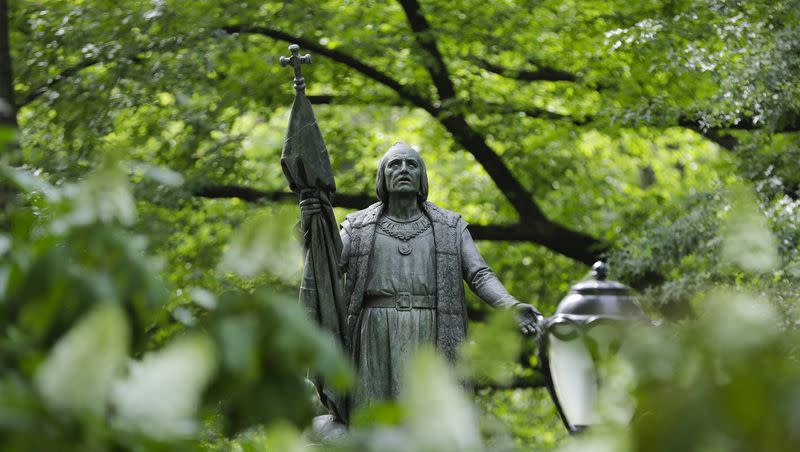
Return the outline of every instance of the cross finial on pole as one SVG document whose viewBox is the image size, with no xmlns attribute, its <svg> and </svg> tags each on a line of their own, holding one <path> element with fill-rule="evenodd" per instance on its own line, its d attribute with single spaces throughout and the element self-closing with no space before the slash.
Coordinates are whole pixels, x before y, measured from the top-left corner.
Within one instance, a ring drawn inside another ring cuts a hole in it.
<svg viewBox="0 0 800 452">
<path fill-rule="evenodd" d="M 301 72 L 301 64 L 311 64 L 311 54 L 299 55 L 299 46 L 296 44 L 291 44 L 288 48 L 292 55 L 289 57 L 280 56 L 280 62 L 281 66 L 286 66 L 291 65 L 294 69 L 295 74 L 294 81 L 294 88 L 298 91 L 305 90 L 305 82 Z"/>
</svg>

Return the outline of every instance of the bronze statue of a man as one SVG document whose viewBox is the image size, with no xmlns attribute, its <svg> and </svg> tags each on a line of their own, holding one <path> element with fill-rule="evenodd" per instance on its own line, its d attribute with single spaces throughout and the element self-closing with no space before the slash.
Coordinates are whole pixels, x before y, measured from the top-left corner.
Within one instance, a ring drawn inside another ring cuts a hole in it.
<svg viewBox="0 0 800 452">
<path fill-rule="evenodd" d="M 357 383 L 351 395 L 347 413 L 376 401 L 393 399 L 398 395 L 403 369 L 410 351 L 420 344 L 432 344 L 447 358 L 454 360 L 459 344 L 466 338 L 467 316 L 463 280 L 484 301 L 497 308 L 515 308 L 523 334 L 534 334 L 540 314 L 532 305 L 521 303 L 511 296 L 479 254 L 460 215 L 427 202 L 428 182 L 424 161 L 414 149 L 403 143 L 396 143 L 385 153 L 378 165 L 376 187 L 379 202 L 346 217 L 340 231 L 343 247 L 340 263 L 345 276 L 345 299 L 347 303 L 346 341 L 357 372 Z M 307 199 L 300 203 L 304 222 L 319 211 L 319 200 Z M 340 413 L 346 422 L 348 414 Z"/>
</svg>

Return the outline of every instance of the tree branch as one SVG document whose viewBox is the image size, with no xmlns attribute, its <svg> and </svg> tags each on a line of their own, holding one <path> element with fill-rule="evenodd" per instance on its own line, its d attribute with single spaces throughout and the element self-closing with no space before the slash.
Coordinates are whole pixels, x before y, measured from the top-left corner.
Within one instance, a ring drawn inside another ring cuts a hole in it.
<svg viewBox="0 0 800 452">
<path fill-rule="evenodd" d="M 523 81 L 559 81 L 576 82 L 580 80 L 576 75 L 569 72 L 537 64 L 537 70 L 513 69 L 494 64 L 484 59 L 474 56 L 469 59 L 474 62 L 483 69 L 503 77 Z"/>
<path fill-rule="evenodd" d="M 214 36 L 213 34 L 203 33 L 194 35 L 176 35 L 170 41 L 156 45 L 151 44 L 112 59 L 104 60 L 96 57 L 83 60 L 76 64 L 63 70 L 48 80 L 42 85 L 30 90 L 19 103 L 16 107 L 21 108 L 31 103 L 53 88 L 61 82 L 78 74 L 82 71 L 93 66 L 104 63 L 113 63 L 118 64 L 122 61 L 129 63 L 140 63 L 146 60 L 138 55 L 142 52 L 157 50 L 165 50 L 194 41 Z"/>
<path fill-rule="evenodd" d="M 738 146 L 739 142 L 734 136 L 724 133 L 721 129 L 704 127 L 701 123 L 683 118 L 679 118 L 678 124 L 699 134 L 711 141 L 728 150 L 733 150 Z"/>
<path fill-rule="evenodd" d="M 485 107 L 490 113 L 494 113 L 508 115 L 517 115 L 521 113 L 527 117 L 532 118 L 560 121 L 565 121 L 577 126 L 582 126 L 590 123 L 594 119 L 588 116 L 580 118 L 563 114 L 540 108 L 526 108 L 494 102 L 483 102 L 471 101 L 466 104 L 470 110 Z M 345 96 L 339 96 L 331 94 L 324 94 L 320 95 L 312 95 L 306 96 L 313 105 L 380 105 L 390 107 L 401 107 L 407 105 L 395 99 L 377 99 L 375 103 L 372 99 L 368 102 L 366 102 Z"/>
<path fill-rule="evenodd" d="M 365 76 L 395 91 L 401 98 L 426 111 L 436 119 L 453 135 L 455 140 L 474 156 L 519 214 L 521 223 L 528 225 L 536 237 L 536 242 L 564 255 L 589 265 L 595 261 L 604 246 L 599 240 L 550 221 L 501 159 L 477 132 L 471 128 L 462 114 L 450 110 L 444 111 L 388 75 L 343 52 L 329 48 L 309 39 L 266 27 L 232 25 L 221 28 L 228 33 L 254 33 L 291 43 L 295 43 L 350 67 Z M 442 104 L 456 100 L 454 88 L 433 36 L 416 0 L 405 0 L 400 3 L 408 13 L 410 22 L 420 45 L 432 54 L 425 61 Z"/>
<path fill-rule="evenodd" d="M 246 33 L 257 34 L 283 41 L 300 45 L 307 49 L 315 52 L 350 67 L 365 76 L 395 91 L 400 97 L 434 115 L 438 114 L 438 110 L 429 101 L 419 94 L 388 75 L 380 71 L 350 55 L 322 45 L 314 41 L 278 30 L 266 27 L 239 25 L 230 25 L 221 28 L 228 33 Z"/>
<path fill-rule="evenodd" d="M 258 189 L 237 185 L 207 185 L 194 188 L 190 191 L 194 196 L 212 199 L 218 199 L 237 198 L 247 202 L 260 203 L 268 202 L 295 203 L 299 201 L 297 195 L 291 192 L 276 190 L 271 191 Z M 535 224 L 523 224 L 519 223 L 510 225 L 486 225 L 470 224 L 468 228 L 474 240 L 495 241 L 526 242 L 542 244 L 542 237 Z M 377 201 L 376 195 L 370 194 L 359 194 L 337 193 L 333 200 L 333 206 L 350 209 L 363 209 Z"/>
<path fill-rule="evenodd" d="M 442 56 L 440 52 L 432 30 L 423 13 L 417 0 L 399 0 L 418 45 L 426 52 L 428 57 L 423 59 L 424 64 L 432 78 L 433 83 L 437 90 L 439 97 L 442 102 L 456 98 L 454 86 L 450 78 L 449 72 Z"/>
<path fill-rule="evenodd" d="M 252 188 L 238 185 L 206 185 L 192 189 L 192 195 L 200 197 L 214 199 L 237 198 L 244 201 L 257 203 L 264 202 L 274 202 L 297 203 L 300 201 L 295 193 L 276 190 L 272 191 L 262 190 Z M 354 209 L 363 209 L 377 201 L 376 195 L 338 193 L 334 196 L 333 203 L 334 207 Z"/>
<path fill-rule="evenodd" d="M 752 118 L 745 118 L 737 124 L 715 127 L 704 127 L 701 122 L 687 117 L 680 117 L 676 125 L 692 130 L 723 147 L 732 151 L 738 144 L 738 139 L 725 132 L 733 130 L 751 131 L 769 129 L 765 124 L 753 124 Z M 540 108 L 528 108 L 501 103 L 472 101 L 467 103 L 468 108 L 486 107 L 491 113 L 508 114 L 524 114 L 526 117 L 559 121 L 565 121 L 576 126 L 584 126 L 591 123 L 595 118 L 591 116 L 576 117 Z M 349 97 L 330 94 L 311 96 L 307 96 L 312 104 L 353 105 L 363 105 L 367 103 Z M 800 119 L 788 122 L 771 130 L 775 133 L 791 133 L 800 131 Z M 381 106 L 398 107 L 406 105 L 401 102 L 389 98 L 377 100 Z M 663 124 L 662 127 L 674 127 L 670 124 Z"/>
<path fill-rule="evenodd" d="M 758 130 L 768 128 L 763 121 L 757 122 L 754 117 L 746 116 L 745 117 L 739 118 L 735 124 L 729 124 L 718 128 L 722 129 L 741 130 L 747 131 Z M 800 116 L 792 118 L 790 121 L 778 125 L 772 129 L 773 132 L 778 133 L 788 133 L 800 131 Z"/>
<path fill-rule="evenodd" d="M 89 58 L 81 62 L 62 71 L 48 80 L 45 84 L 31 90 L 22 98 L 17 107 L 21 108 L 31 103 L 40 97 L 49 90 L 64 80 L 73 76 L 85 69 L 100 63 L 100 60 L 96 58 Z"/>
<path fill-rule="evenodd" d="M 723 147 L 729 150 L 734 150 L 739 144 L 739 140 L 726 131 L 732 130 L 749 131 L 764 129 L 770 130 L 763 122 L 757 124 L 753 117 L 744 117 L 739 119 L 737 123 L 715 127 L 710 127 L 706 124 L 696 119 L 685 116 L 678 119 L 678 125 L 692 130 Z M 800 116 L 796 116 L 790 120 L 771 129 L 772 133 L 791 133 L 800 131 Z"/>
<path fill-rule="evenodd" d="M 520 222 L 529 226 L 537 235 L 536 242 L 564 255 L 589 265 L 595 261 L 605 245 L 599 240 L 582 233 L 571 230 L 548 219 L 527 190 L 513 174 L 500 157 L 486 142 L 484 138 L 470 126 L 462 113 L 450 110 L 442 112 L 436 119 L 453 135 L 454 139 L 473 155 L 492 179 L 520 216 Z M 417 0 L 399 0 L 418 44 L 428 54 L 423 63 L 431 76 L 442 104 L 457 102 L 455 90 L 441 53 L 438 48 L 433 31 L 426 19 Z"/>
<path fill-rule="evenodd" d="M 76 75 L 85 69 L 92 67 L 103 62 L 97 58 L 88 58 L 75 65 L 65 69 L 56 75 L 49 79 L 42 85 L 29 91 L 16 106 L 21 108 L 31 103 L 60 83 L 65 80 Z M 144 60 L 135 56 L 127 58 L 132 62 L 136 64 Z"/>
<path fill-rule="evenodd" d="M 315 105 L 350 105 L 362 107 L 366 105 L 374 106 L 377 105 L 389 107 L 408 107 L 408 103 L 401 100 L 395 97 L 356 98 L 349 96 L 338 95 L 330 94 L 323 94 L 319 95 L 307 95 L 308 100 Z"/>
<path fill-rule="evenodd" d="M 494 383 L 484 382 L 475 382 L 473 386 L 475 390 L 482 390 L 484 389 L 493 391 L 498 390 L 525 389 L 532 389 L 546 387 L 546 382 L 544 377 L 540 372 L 536 372 L 533 376 L 527 377 L 519 377 L 515 378 L 506 385 L 502 385 Z"/>
<path fill-rule="evenodd" d="M 530 118 L 545 119 L 559 121 L 565 121 L 577 126 L 582 126 L 590 123 L 594 119 L 590 116 L 586 116 L 581 118 L 563 114 L 540 108 L 524 108 L 511 105 L 488 102 L 483 104 L 498 113 L 507 114 L 519 114 L 521 113 Z"/>
</svg>

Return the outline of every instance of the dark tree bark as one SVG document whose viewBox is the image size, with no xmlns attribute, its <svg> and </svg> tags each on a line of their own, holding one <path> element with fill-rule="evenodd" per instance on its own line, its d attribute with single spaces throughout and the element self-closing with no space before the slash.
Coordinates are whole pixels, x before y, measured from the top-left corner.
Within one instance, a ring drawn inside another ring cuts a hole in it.
<svg viewBox="0 0 800 452">
<path fill-rule="evenodd" d="M 8 4 L 7 0 L 0 0 L 0 127 L 7 127 L 16 128 L 17 124 L 16 115 L 16 106 L 13 87 L 13 79 L 10 49 L 10 38 L 8 8 Z"/>
<path fill-rule="evenodd" d="M 0 0 L 0 158 L 16 147 L 15 139 L 6 140 L 13 131 L 17 128 L 16 107 L 15 103 L 9 38 L 10 34 L 9 27 L 8 4 L 7 0 Z M 5 214 L 6 207 L 10 203 L 16 192 L 14 188 L 0 180 L 0 229 L 6 230 L 10 227 L 9 220 Z"/>
</svg>

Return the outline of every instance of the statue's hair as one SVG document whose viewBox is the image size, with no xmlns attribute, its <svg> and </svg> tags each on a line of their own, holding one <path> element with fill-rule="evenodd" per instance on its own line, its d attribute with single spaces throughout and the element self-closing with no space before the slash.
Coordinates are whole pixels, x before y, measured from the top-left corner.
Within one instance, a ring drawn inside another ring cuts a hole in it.
<svg viewBox="0 0 800 452">
<path fill-rule="evenodd" d="M 429 188 L 426 166 L 424 161 L 419 153 L 414 149 L 408 145 L 402 142 L 395 142 L 386 152 L 379 161 L 377 170 L 376 181 L 376 192 L 378 197 L 384 204 L 388 204 L 389 196 L 388 190 L 386 186 L 385 169 L 391 155 L 401 150 L 413 150 L 420 165 L 420 186 L 417 195 L 417 200 L 420 205 L 427 200 Z"/>
</svg>

